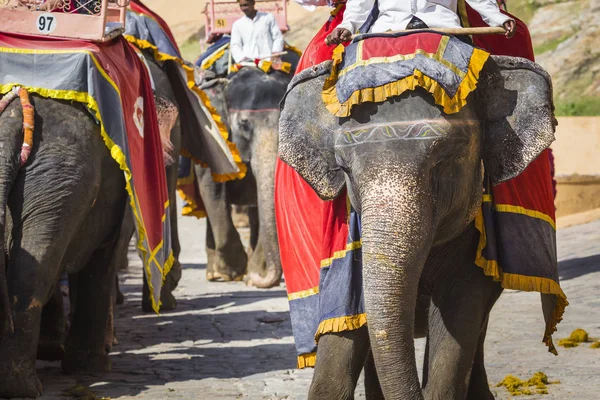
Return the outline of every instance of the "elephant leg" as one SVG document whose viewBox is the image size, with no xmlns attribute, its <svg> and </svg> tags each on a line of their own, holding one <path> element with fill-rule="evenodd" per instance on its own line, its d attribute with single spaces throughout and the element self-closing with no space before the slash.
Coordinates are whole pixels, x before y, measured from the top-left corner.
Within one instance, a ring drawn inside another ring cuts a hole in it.
<svg viewBox="0 0 600 400">
<path fill-rule="evenodd" d="M 207 256 L 206 279 L 210 282 L 214 281 L 218 279 L 218 272 L 217 275 L 214 268 L 215 264 L 215 251 L 216 245 L 215 240 L 210 222 L 210 221 L 207 217 L 206 224 L 206 238 L 205 245 Z"/>
<path fill-rule="evenodd" d="M 258 207 L 253 206 L 249 206 L 247 209 L 249 223 L 250 233 L 250 250 L 249 254 L 251 255 L 255 250 L 258 244 L 259 232 L 260 225 L 259 224 L 259 218 Z"/>
<path fill-rule="evenodd" d="M 113 291 L 119 255 L 122 250 L 119 246 L 123 246 L 126 242 L 119 240 L 121 231 L 119 226 L 119 231 L 114 233 L 112 238 L 99 247 L 92 255 L 86 266 L 76 274 L 76 306 L 72 318 L 72 322 L 65 345 L 65 356 L 62 363 L 62 368 L 65 373 L 93 373 L 110 371 L 110 361 L 108 355 L 110 348 L 107 344 L 106 333 L 109 322 L 110 310 L 113 297 Z"/>
<path fill-rule="evenodd" d="M 381 387 L 377 373 L 373 356 L 372 351 L 369 351 L 364 367 L 364 378 L 366 398 L 368 400 L 384 400 L 384 396 Z"/>
<path fill-rule="evenodd" d="M 318 347 L 314 374 L 307 399 L 311 400 L 329 399 L 336 400 L 350 400 L 354 399 L 355 388 L 369 351 L 369 338 L 367 328 L 363 326 L 357 330 L 326 334 L 320 337 Z"/>
<path fill-rule="evenodd" d="M 441 254 L 446 254 L 446 259 L 453 263 L 447 270 L 448 274 L 446 279 L 438 279 L 433 291 L 429 320 L 427 376 L 427 383 L 424 388 L 424 399 L 465 399 L 470 389 L 470 382 L 477 353 L 481 352 L 479 361 L 483 369 L 483 343 L 479 342 L 484 339 L 489 313 L 502 291 L 501 286 L 490 278 L 485 276 L 482 270 L 473 263 L 473 255 L 476 251 L 478 232 L 473 229 L 470 230 L 446 247 L 447 252 L 442 249 Z M 484 384 L 487 388 L 487 379 Z"/>
<path fill-rule="evenodd" d="M 232 219 L 236 228 L 245 228 L 249 227 L 249 221 L 248 208 L 251 206 L 234 205 L 232 208 Z"/>
<path fill-rule="evenodd" d="M 280 258 L 275 215 L 274 190 L 275 170 L 277 154 L 277 138 L 271 138 L 271 132 L 259 132 L 255 138 L 253 156 L 251 160 L 251 168 L 256 179 L 257 191 L 258 218 L 259 222 L 257 243 L 249 262 L 248 269 L 249 284 L 261 288 L 269 288 L 279 286 L 282 275 L 282 270 Z"/>
<path fill-rule="evenodd" d="M 60 286 L 58 282 L 50 299 L 43 308 L 41 317 L 40 336 L 38 345 L 37 360 L 56 361 L 63 359 L 64 351 L 63 341 L 65 336 L 66 320 L 63 304 L 63 296 Z"/>
<path fill-rule="evenodd" d="M 206 276 L 209 281 L 220 278 L 225 281 L 238 280 L 242 279 L 246 271 L 247 257 L 243 244 L 231 218 L 231 211 L 227 200 L 225 184 L 214 182 L 209 170 L 196 167 L 196 172 L 201 196 L 206 209 L 212 236 L 212 243 L 209 243 L 209 235 L 207 231 L 207 244 L 215 244 L 212 249 L 207 247 L 208 260 L 207 273 L 212 271 L 212 276 Z"/>
<path fill-rule="evenodd" d="M 480 334 L 479 340 L 471 373 L 468 392 L 467 396 L 467 400 L 494 400 L 494 397 L 489 388 L 489 383 L 484 363 L 484 345 L 489 318 L 488 316 Z"/>
<path fill-rule="evenodd" d="M 42 394 L 42 386 L 36 374 L 35 366 L 40 333 L 43 306 L 56 290 L 56 278 L 59 274 L 59 261 L 62 255 L 59 247 L 64 246 L 57 237 L 57 242 L 48 242 L 48 238 L 41 232 L 42 238 L 29 229 L 18 240 L 21 246 L 15 245 L 11 255 L 10 264 L 7 270 L 7 276 L 12 303 L 11 306 L 14 324 L 14 332 L 5 331 L 0 340 L 0 398 L 36 397 Z M 40 226 L 32 222 L 30 226 Z M 41 247 L 40 243 L 46 244 Z M 51 305 L 52 309 L 57 306 Z"/>
<path fill-rule="evenodd" d="M 121 305 L 124 304 L 125 299 L 124 295 L 120 289 L 120 286 L 118 276 L 116 276 L 115 281 L 116 299 L 116 303 L 117 305 Z"/>
</svg>

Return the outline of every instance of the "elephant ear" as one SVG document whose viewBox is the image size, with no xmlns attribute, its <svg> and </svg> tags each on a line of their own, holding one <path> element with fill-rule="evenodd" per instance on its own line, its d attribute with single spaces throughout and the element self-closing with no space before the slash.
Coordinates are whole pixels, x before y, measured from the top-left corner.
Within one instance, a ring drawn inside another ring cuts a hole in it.
<svg viewBox="0 0 600 400">
<path fill-rule="evenodd" d="M 487 62 L 481 77 L 479 94 L 484 108 L 485 140 L 483 151 L 484 165 L 494 185 L 517 176 L 554 141 L 554 134 L 557 123 L 554 112 L 551 78 L 547 72 L 537 64 L 526 59 L 514 57 L 492 56 Z"/>
<path fill-rule="evenodd" d="M 321 93 L 326 76 L 329 74 L 331 62 L 327 62 L 301 72 L 290 82 L 287 93 L 281 103 L 281 114 L 279 124 L 279 146 L 278 151 L 280 159 L 296 170 L 318 195 L 322 200 L 332 200 L 340 194 L 345 185 L 344 173 L 336 162 L 333 133 L 338 123 L 336 118 L 326 110 L 321 99 Z"/>
</svg>

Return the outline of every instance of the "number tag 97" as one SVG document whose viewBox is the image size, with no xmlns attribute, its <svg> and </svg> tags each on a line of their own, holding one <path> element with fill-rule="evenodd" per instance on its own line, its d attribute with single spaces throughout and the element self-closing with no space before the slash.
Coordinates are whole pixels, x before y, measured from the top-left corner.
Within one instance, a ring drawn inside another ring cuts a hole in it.
<svg viewBox="0 0 600 400">
<path fill-rule="evenodd" d="M 57 24 L 55 17 L 50 13 L 43 13 L 38 16 L 36 22 L 36 26 L 38 31 L 43 34 L 48 34 L 52 33 L 55 29 Z"/>
</svg>

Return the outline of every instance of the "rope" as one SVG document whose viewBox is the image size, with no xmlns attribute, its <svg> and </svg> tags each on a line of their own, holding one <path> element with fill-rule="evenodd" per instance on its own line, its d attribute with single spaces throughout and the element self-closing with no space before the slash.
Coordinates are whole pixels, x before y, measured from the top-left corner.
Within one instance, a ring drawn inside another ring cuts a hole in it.
<svg viewBox="0 0 600 400">
<path fill-rule="evenodd" d="M 0 100 L 0 114 L 2 114 L 11 102 L 18 97 L 20 98 L 21 105 L 23 109 L 23 126 L 24 140 L 21 148 L 20 157 L 20 166 L 23 166 L 27 161 L 31 152 L 33 141 L 33 135 L 35 124 L 34 122 L 35 110 L 31 104 L 29 99 L 29 95 L 26 89 L 15 87 Z"/>
<path fill-rule="evenodd" d="M 20 157 L 22 166 L 26 163 L 30 155 L 33 143 L 33 135 L 35 124 L 34 120 L 35 110 L 33 106 L 31 105 L 28 92 L 21 87 L 18 92 L 23 110 L 23 123 L 24 141 L 22 145 Z"/>
</svg>

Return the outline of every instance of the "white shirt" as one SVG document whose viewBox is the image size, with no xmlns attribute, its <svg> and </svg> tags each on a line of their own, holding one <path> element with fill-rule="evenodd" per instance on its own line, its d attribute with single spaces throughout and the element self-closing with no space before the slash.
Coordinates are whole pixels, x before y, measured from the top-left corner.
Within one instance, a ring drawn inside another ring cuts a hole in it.
<svg viewBox="0 0 600 400">
<path fill-rule="evenodd" d="M 378 4 L 379 10 L 379 17 L 368 32 L 378 33 L 393 30 L 404 30 L 414 15 L 432 28 L 461 28 L 459 17 L 457 13 L 457 0 L 379 0 Z M 346 29 L 355 34 L 367 19 L 374 5 L 375 0 L 348 0 L 342 23 L 337 27 Z M 490 26 L 500 26 L 512 19 L 501 13 L 496 0 L 466 0 L 469 5 L 482 16 L 483 21 Z"/>
<path fill-rule="evenodd" d="M 283 36 L 273 15 L 269 13 L 258 12 L 253 20 L 246 16 L 239 19 L 233 23 L 230 42 L 233 60 L 237 63 L 241 62 L 244 58 L 254 59 L 270 57 L 272 53 L 282 52 L 284 47 L 284 41 Z"/>
</svg>

